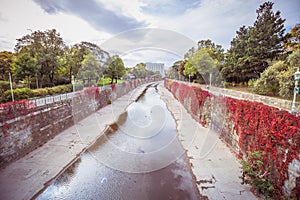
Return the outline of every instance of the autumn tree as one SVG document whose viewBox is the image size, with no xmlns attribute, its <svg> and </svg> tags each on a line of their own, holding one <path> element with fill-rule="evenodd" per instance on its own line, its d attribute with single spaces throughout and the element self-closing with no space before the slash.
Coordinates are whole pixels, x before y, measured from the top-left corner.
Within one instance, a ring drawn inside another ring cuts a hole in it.
<svg viewBox="0 0 300 200">
<path fill-rule="evenodd" d="M 297 24 L 292 28 L 290 32 L 285 35 L 283 46 L 284 47 L 284 51 L 289 54 L 290 53 L 291 53 L 297 49 L 299 49 L 300 47 L 300 24 Z"/>
</svg>

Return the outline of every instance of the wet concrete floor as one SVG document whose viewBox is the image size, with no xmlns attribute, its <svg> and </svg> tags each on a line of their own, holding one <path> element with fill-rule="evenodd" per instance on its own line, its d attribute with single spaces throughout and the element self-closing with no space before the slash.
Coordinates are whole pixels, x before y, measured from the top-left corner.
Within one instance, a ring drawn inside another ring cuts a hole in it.
<svg viewBox="0 0 300 200">
<path fill-rule="evenodd" d="M 133 103 L 127 108 L 127 112 L 120 116 L 119 120 L 108 129 L 106 133 L 102 136 L 84 153 L 77 160 L 46 187 L 40 194 L 36 195 L 36 199 L 146 199 L 206 199 L 201 197 L 197 189 L 185 152 L 177 138 L 175 122 L 159 95 L 155 86 L 150 86 L 137 102 Z"/>
</svg>

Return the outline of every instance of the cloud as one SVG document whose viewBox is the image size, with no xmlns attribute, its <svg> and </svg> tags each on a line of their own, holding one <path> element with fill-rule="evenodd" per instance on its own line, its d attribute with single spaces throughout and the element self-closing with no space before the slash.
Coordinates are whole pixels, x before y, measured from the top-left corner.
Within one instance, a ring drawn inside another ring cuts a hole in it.
<svg viewBox="0 0 300 200">
<path fill-rule="evenodd" d="M 78 0 L 62 0 L 58 1 L 54 0 L 34 0 L 44 11 L 50 14 L 65 13 L 72 14 L 77 16 L 83 19 L 96 29 L 100 31 L 104 31 L 115 34 L 124 31 L 128 30 L 148 26 L 144 21 L 139 21 L 132 17 L 127 16 L 122 13 L 116 13 L 111 10 L 107 9 L 103 3 L 99 1 L 93 0 L 84 0 L 86 1 Z"/>
<path fill-rule="evenodd" d="M 166 16 L 173 15 L 177 15 L 182 14 L 188 10 L 198 6 L 200 4 L 200 0 L 143 0 L 141 1 L 145 4 L 142 6 L 141 7 L 143 12 L 150 14 L 161 15 L 168 15 Z"/>
<path fill-rule="evenodd" d="M 232 0 L 202 0 L 199 5 L 192 9 L 188 9 L 183 15 L 176 15 L 171 18 L 167 17 L 162 18 L 158 21 L 157 26 L 166 28 L 183 34 L 191 38 L 196 41 L 204 39 L 210 39 L 214 42 L 223 46 L 223 48 L 228 49 L 230 42 L 235 35 L 235 32 L 243 25 L 252 25 L 256 17 L 255 9 L 259 6 L 260 2 L 259 0 L 248 1 Z"/>
</svg>

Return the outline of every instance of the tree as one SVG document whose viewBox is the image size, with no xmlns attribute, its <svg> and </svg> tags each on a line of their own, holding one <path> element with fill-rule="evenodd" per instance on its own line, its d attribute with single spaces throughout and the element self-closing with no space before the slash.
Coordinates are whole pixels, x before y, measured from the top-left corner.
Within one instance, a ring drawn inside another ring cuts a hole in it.
<svg viewBox="0 0 300 200">
<path fill-rule="evenodd" d="M 115 55 L 110 58 L 107 63 L 108 63 L 107 68 L 106 66 L 106 71 L 107 75 L 111 78 L 111 84 L 113 83 L 114 79 L 116 79 L 116 83 L 118 78 L 123 76 L 126 72 L 126 70 L 124 64 L 122 60 L 119 56 Z"/>
<path fill-rule="evenodd" d="M 54 77 L 60 67 L 60 62 L 59 61 L 64 54 L 64 51 L 66 47 L 62 38 L 59 33 L 57 33 L 55 29 L 50 30 L 42 31 L 36 31 L 23 37 L 17 40 L 17 45 L 16 43 L 15 49 L 17 53 L 24 52 L 28 52 L 31 57 L 36 59 L 37 64 L 36 66 L 38 70 L 40 79 L 40 87 L 43 87 L 43 83 L 45 77 L 47 74 L 51 85 L 54 85 Z"/>
<path fill-rule="evenodd" d="M 0 51 L 0 80 L 8 80 L 8 73 L 11 72 L 11 65 L 14 54 L 10 52 L 6 51 L 2 51 L 1 53 Z"/>
<path fill-rule="evenodd" d="M 279 78 L 280 85 L 280 89 L 279 92 L 280 96 L 287 98 L 291 98 L 293 95 L 294 84 L 295 84 L 294 78 L 294 74 L 299 66 L 300 66 L 300 50 L 298 47 L 293 53 L 288 56 L 287 61 L 287 62 L 289 65 L 288 69 L 283 73 L 281 75 Z"/>
<path fill-rule="evenodd" d="M 252 90 L 257 93 L 259 94 L 270 95 L 278 95 L 285 98 L 291 98 L 293 95 L 294 83 L 294 74 L 296 70 L 297 66 L 299 66 L 300 64 L 300 49 L 298 49 L 291 54 L 290 54 L 286 61 L 287 62 L 281 61 L 279 61 L 274 64 L 270 66 L 262 73 L 260 78 L 254 82 Z"/>
<path fill-rule="evenodd" d="M 244 82 L 254 78 L 259 78 L 260 74 L 269 66 L 269 62 L 279 57 L 283 53 L 282 45 L 284 29 L 284 22 L 285 20 L 280 17 L 280 11 L 272 12 L 273 2 L 266 2 L 261 5 L 257 11 L 257 17 L 253 27 L 248 27 L 242 26 L 237 33 L 236 37 L 232 40 L 231 45 L 226 57 L 226 62 L 221 71 L 225 79 L 229 81 Z"/>
<path fill-rule="evenodd" d="M 95 55 L 91 53 L 88 54 L 84 56 L 84 60 L 82 62 L 82 68 L 80 69 L 78 74 L 80 78 L 84 79 L 88 79 L 88 82 L 90 86 L 91 80 L 91 79 L 95 79 L 97 83 L 100 76 L 100 64 L 96 59 Z"/>
<path fill-rule="evenodd" d="M 216 60 L 220 63 L 224 61 L 224 50 L 221 45 L 218 45 L 213 42 L 209 39 L 205 40 L 202 40 L 198 41 L 198 49 L 206 49 L 206 50 L 212 58 Z"/>
<path fill-rule="evenodd" d="M 13 59 L 12 67 L 14 72 L 15 77 L 22 80 L 25 79 L 27 83 L 29 88 L 30 88 L 30 82 L 31 78 L 35 76 L 37 71 L 36 66 L 36 59 L 31 57 L 29 53 L 27 52 L 22 52 L 18 54 L 16 58 Z"/>
<path fill-rule="evenodd" d="M 89 52 L 93 53 L 96 58 L 101 65 L 103 65 L 107 62 L 110 57 L 109 53 L 100 48 L 98 45 L 90 42 L 82 41 L 81 43 L 74 45 L 74 48 L 76 48 L 80 50 L 80 54 L 78 54 L 81 59 L 83 59 L 83 55 L 84 55 Z"/>
<path fill-rule="evenodd" d="M 291 53 L 297 49 L 299 49 L 300 47 L 300 24 L 297 24 L 292 28 L 290 32 L 285 35 L 283 46 L 286 53 L 290 54 Z"/>
<path fill-rule="evenodd" d="M 197 69 L 196 69 L 195 65 L 192 64 L 188 61 L 187 61 L 184 66 L 183 74 L 188 77 L 189 77 L 189 81 L 190 79 L 190 77 L 194 77 L 197 73 Z"/>
<path fill-rule="evenodd" d="M 203 78 L 205 82 L 209 82 L 209 76 L 213 74 L 216 74 L 218 70 L 217 67 L 217 61 L 212 58 L 209 54 L 206 49 L 202 48 L 202 49 L 197 50 L 188 60 L 185 64 L 183 73 L 187 75 L 193 76 L 197 74 L 198 74 Z"/>
</svg>

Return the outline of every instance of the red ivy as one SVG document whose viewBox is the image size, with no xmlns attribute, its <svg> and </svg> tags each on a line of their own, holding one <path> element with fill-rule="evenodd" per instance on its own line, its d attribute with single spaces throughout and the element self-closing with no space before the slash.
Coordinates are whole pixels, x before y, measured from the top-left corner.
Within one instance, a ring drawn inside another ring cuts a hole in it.
<svg viewBox="0 0 300 200">
<path fill-rule="evenodd" d="M 288 178 L 288 165 L 294 158 L 299 159 L 300 151 L 300 117 L 291 114 L 287 111 L 277 109 L 277 108 L 265 105 L 261 103 L 244 100 L 240 100 L 228 97 L 223 97 L 223 102 L 226 102 L 227 114 L 227 118 L 230 118 L 233 123 L 234 130 L 235 130 L 239 137 L 240 156 L 245 155 L 250 152 L 257 151 L 263 151 L 263 164 L 260 169 L 263 171 L 269 170 L 268 178 L 274 185 L 275 196 L 283 196 L 282 188 L 286 179 Z M 164 81 L 165 87 L 169 89 L 178 99 L 183 104 L 186 98 L 191 98 L 191 105 L 188 109 L 193 116 L 197 116 L 200 112 L 200 116 L 206 100 L 212 97 L 210 93 L 198 87 L 191 87 L 183 83 L 173 82 L 165 79 Z M 199 120 L 200 124 L 205 124 L 207 122 Z M 227 130 L 229 133 L 231 130 Z"/>
</svg>

